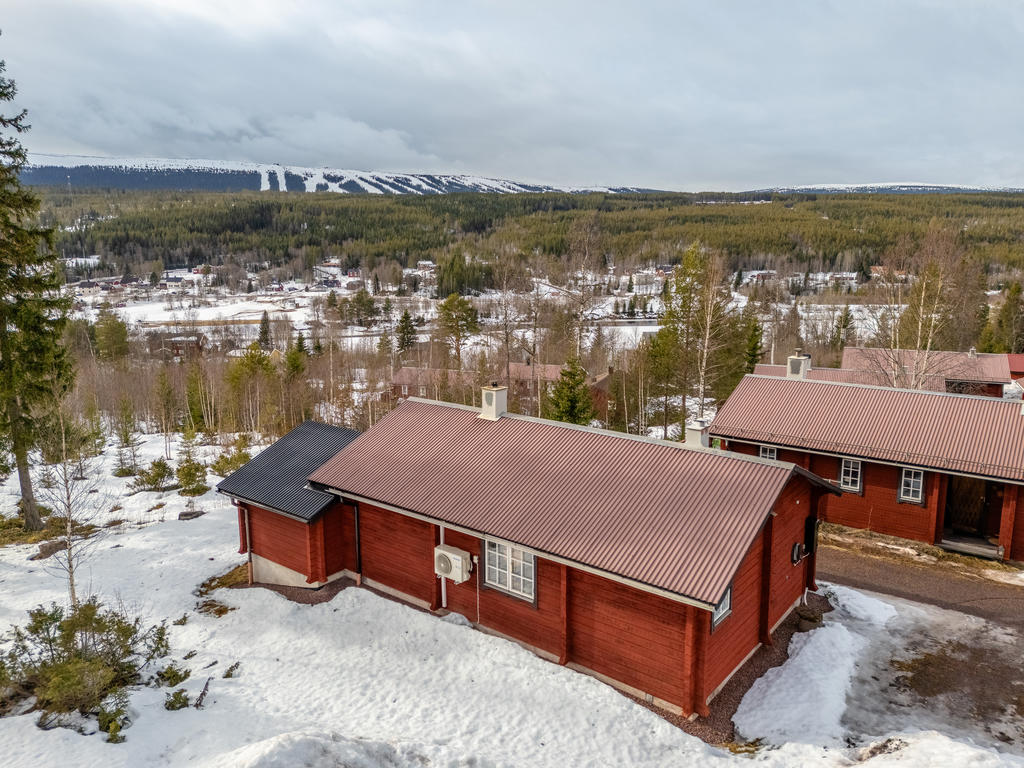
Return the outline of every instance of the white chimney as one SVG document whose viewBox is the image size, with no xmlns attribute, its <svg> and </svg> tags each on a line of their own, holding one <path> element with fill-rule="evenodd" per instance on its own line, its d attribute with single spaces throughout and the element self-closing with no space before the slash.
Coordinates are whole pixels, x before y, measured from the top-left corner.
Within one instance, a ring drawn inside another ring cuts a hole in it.
<svg viewBox="0 0 1024 768">
<path fill-rule="evenodd" d="M 685 430 L 684 444 L 690 447 L 699 447 L 708 448 L 710 445 L 708 431 L 708 423 L 706 419 L 698 419 L 691 422 L 687 422 Z"/>
<path fill-rule="evenodd" d="M 491 385 L 482 388 L 482 408 L 479 417 L 488 420 L 495 421 L 501 418 L 507 412 L 507 388 L 503 386 L 499 386 L 497 382 L 492 382 Z"/>
<path fill-rule="evenodd" d="M 800 348 L 797 348 L 792 356 L 787 358 L 787 364 L 786 377 L 792 379 L 807 379 L 807 373 L 810 369 L 811 358 L 809 354 L 804 354 Z"/>
</svg>

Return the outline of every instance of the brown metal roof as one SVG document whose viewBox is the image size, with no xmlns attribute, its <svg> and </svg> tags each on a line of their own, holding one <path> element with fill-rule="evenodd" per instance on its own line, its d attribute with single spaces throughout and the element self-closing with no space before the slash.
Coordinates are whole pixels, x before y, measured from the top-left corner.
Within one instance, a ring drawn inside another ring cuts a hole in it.
<svg viewBox="0 0 1024 768">
<path fill-rule="evenodd" d="M 512 380 L 521 380 L 525 381 L 537 379 L 543 381 L 554 382 L 559 380 L 561 375 L 562 366 L 550 364 L 538 364 L 532 365 L 524 363 L 514 363 L 509 364 L 509 372 Z M 499 365 L 499 372 L 504 374 L 504 368 Z"/>
<path fill-rule="evenodd" d="M 843 352 L 842 369 L 883 372 L 899 381 L 904 371 L 921 371 L 927 374 L 941 375 L 948 380 L 1007 384 L 1011 382 L 1008 360 L 1006 354 L 993 354 L 944 351 L 890 350 L 876 348 L 846 347 Z"/>
<path fill-rule="evenodd" d="M 996 398 L 749 375 L 743 379 L 713 419 L 710 435 L 800 448 L 1015 481 L 1024 481 L 1024 419 L 1021 402 Z"/>
<path fill-rule="evenodd" d="M 473 384 L 475 376 L 474 372 L 449 369 L 429 368 L 422 368 L 406 366 L 396 370 L 392 380 L 392 384 L 399 385 L 428 386 L 439 385 L 447 378 L 448 384 L 453 385 L 460 383 L 464 385 Z"/>
<path fill-rule="evenodd" d="M 495 421 L 480 419 L 479 410 L 409 398 L 310 476 L 311 481 L 524 546 L 711 605 L 718 603 L 760 527 L 796 470 L 792 464 L 764 461 L 718 451 L 691 449 L 669 443 L 509 414 Z"/>
<path fill-rule="evenodd" d="M 892 386 L 892 381 L 885 376 L 881 371 L 855 370 L 840 368 L 812 368 L 806 372 L 806 379 L 814 381 L 825 381 L 880 386 Z M 946 377 L 938 374 L 924 375 L 922 389 L 930 391 L 946 392 Z M 759 375 L 782 377 L 787 377 L 787 370 L 786 365 L 756 364 L 753 373 Z"/>
</svg>

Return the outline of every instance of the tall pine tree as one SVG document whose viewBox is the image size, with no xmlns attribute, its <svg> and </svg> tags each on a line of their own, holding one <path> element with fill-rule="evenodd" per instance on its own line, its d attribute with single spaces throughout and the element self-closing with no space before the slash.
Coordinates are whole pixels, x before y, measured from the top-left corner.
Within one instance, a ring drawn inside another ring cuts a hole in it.
<svg viewBox="0 0 1024 768">
<path fill-rule="evenodd" d="M 29 129 L 26 110 L 11 116 L 0 114 L 0 436 L 10 445 L 18 472 L 22 499 L 21 505 L 26 529 L 39 530 L 43 525 L 37 506 L 30 476 L 28 454 L 36 444 L 42 420 L 55 405 L 54 396 L 67 386 L 71 378 L 71 366 L 60 344 L 69 304 L 61 292 L 62 279 L 56 255 L 52 247 L 52 231 L 38 226 L 39 200 L 20 183 L 19 174 L 28 157 L 17 136 Z M 0 102 L 10 102 L 16 95 L 16 82 L 4 76 L 6 64 L 0 60 Z"/>
</svg>

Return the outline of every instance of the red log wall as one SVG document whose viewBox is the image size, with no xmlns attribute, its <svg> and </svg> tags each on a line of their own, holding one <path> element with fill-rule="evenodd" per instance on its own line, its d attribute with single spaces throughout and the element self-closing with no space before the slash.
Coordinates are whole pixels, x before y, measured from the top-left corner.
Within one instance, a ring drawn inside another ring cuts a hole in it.
<svg viewBox="0 0 1024 768">
<path fill-rule="evenodd" d="M 359 504 L 360 544 L 362 563 L 362 576 L 429 603 L 433 602 L 435 581 L 433 568 L 434 526 L 428 523 L 366 504 Z"/>
<path fill-rule="evenodd" d="M 253 553 L 310 577 L 308 526 L 304 523 L 265 509 L 251 505 L 244 505 L 249 511 L 249 529 Z"/>
<path fill-rule="evenodd" d="M 823 519 L 850 527 L 866 529 L 889 535 L 935 544 L 941 531 L 939 516 L 943 494 L 941 473 L 925 471 L 925 491 L 924 504 L 900 502 L 898 496 L 901 480 L 901 467 L 862 461 L 862 493 L 845 493 L 839 497 L 829 494 L 824 506 Z M 779 448 L 778 459 L 795 463 L 808 469 L 826 480 L 838 480 L 841 458 Z M 729 442 L 728 449 L 748 455 L 758 455 L 758 445 L 739 442 Z"/>
</svg>

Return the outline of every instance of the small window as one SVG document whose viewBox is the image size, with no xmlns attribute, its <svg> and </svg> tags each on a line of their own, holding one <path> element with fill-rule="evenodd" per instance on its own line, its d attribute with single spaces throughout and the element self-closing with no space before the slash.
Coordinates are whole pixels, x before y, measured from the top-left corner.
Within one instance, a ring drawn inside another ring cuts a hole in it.
<svg viewBox="0 0 1024 768">
<path fill-rule="evenodd" d="M 535 592 L 535 563 L 533 555 L 517 547 L 492 541 L 486 541 L 485 584 L 522 598 L 533 601 Z"/>
<path fill-rule="evenodd" d="M 759 454 L 760 458 L 764 459 L 777 460 L 777 448 L 774 446 L 761 445 L 759 449 Z"/>
<path fill-rule="evenodd" d="M 420 386 L 418 392 L 419 390 L 419 396 L 422 397 L 426 397 L 427 393 L 427 389 L 426 386 Z"/>
<path fill-rule="evenodd" d="M 919 503 L 923 500 L 923 482 L 924 474 L 923 470 L 904 468 L 902 471 L 902 476 L 899 499 L 902 501 L 914 502 Z"/>
<path fill-rule="evenodd" d="M 409 394 L 409 390 L 408 385 L 402 385 L 401 388 L 401 392 L 403 396 L 405 396 Z"/>
<path fill-rule="evenodd" d="M 731 613 L 731 597 L 732 587 L 730 586 L 718 604 L 716 605 L 712 614 L 712 629 L 716 626 Z"/>
<path fill-rule="evenodd" d="M 841 465 L 841 469 L 839 483 L 841 489 L 859 493 L 861 490 L 861 471 L 862 465 L 860 460 L 848 459 L 843 458 Z"/>
</svg>

